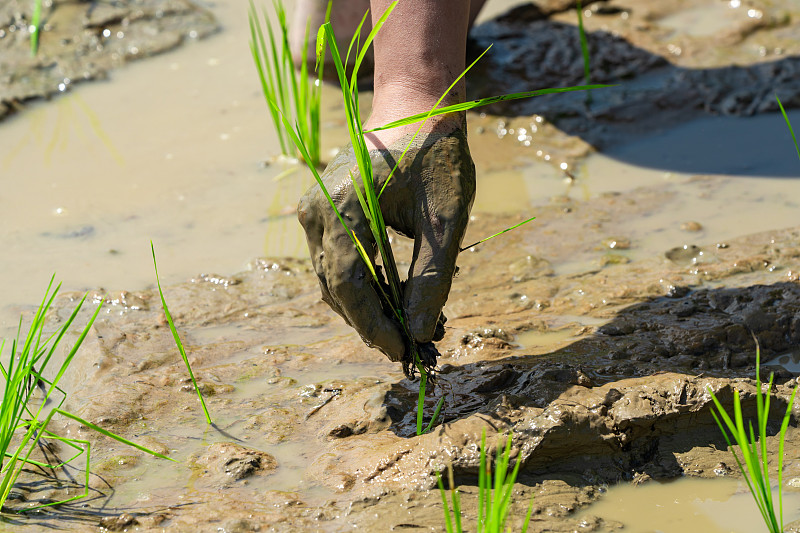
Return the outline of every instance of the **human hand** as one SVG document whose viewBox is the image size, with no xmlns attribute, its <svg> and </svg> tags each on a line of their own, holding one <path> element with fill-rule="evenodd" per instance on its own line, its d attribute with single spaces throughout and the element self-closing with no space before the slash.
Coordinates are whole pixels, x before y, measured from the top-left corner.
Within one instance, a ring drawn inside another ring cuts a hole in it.
<svg viewBox="0 0 800 533">
<path fill-rule="evenodd" d="M 455 271 L 459 248 L 467 226 L 475 192 L 475 171 L 464 130 L 460 128 L 450 133 L 421 133 L 407 152 L 380 198 L 380 205 L 386 225 L 415 240 L 408 280 L 403 285 L 403 302 L 410 332 L 416 342 L 423 345 L 444 336 L 442 309 L 447 299 Z M 298 217 L 305 231 L 313 266 L 318 276 L 323 300 L 358 332 L 367 345 L 377 347 L 393 361 L 409 361 L 410 348 L 400 326 L 382 301 L 370 273 L 319 186 L 315 185 L 300 199 Z M 348 226 L 374 260 L 376 246 L 350 177 L 352 171 L 359 183 L 357 165 L 352 148 L 349 144 L 330 163 L 322 176 L 326 188 Z M 373 178 L 380 191 L 410 137 L 406 136 L 389 144 L 387 149 L 372 151 Z"/>
</svg>

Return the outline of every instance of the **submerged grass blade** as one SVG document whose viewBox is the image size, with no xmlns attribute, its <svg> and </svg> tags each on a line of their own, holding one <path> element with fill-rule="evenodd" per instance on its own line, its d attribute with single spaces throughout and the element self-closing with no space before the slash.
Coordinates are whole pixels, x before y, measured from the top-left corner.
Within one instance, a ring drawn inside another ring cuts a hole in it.
<svg viewBox="0 0 800 533">
<path fill-rule="evenodd" d="M 161 287 L 157 269 L 157 265 L 153 242 L 151 240 L 151 249 L 158 289 L 163 308 L 169 327 L 179 351 L 188 371 L 195 390 L 201 403 L 205 418 L 208 424 L 213 424 L 202 394 L 199 388 L 184 348 L 176 329 L 170 313 Z"/>
<path fill-rule="evenodd" d="M 800 158 L 800 145 L 798 142 L 787 114 L 779 98 L 776 93 L 776 99 L 782 114 L 785 120 L 793 141 L 799 158 Z"/>
</svg>

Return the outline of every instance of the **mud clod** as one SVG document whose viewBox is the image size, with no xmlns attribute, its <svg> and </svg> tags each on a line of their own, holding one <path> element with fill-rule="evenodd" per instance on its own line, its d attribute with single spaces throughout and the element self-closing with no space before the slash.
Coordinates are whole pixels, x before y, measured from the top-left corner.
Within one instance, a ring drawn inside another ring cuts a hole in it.
<svg viewBox="0 0 800 533">
<path fill-rule="evenodd" d="M 255 475 L 267 475 L 273 472 L 277 467 L 277 461 L 269 454 L 232 443 L 218 443 L 210 446 L 206 452 L 195 461 L 196 466 L 202 468 L 201 476 L 216 480 L 227 479 L 234 481 L 240 481 Z"/>
<path fill-rule="evenodd" d="M 138 525 L 139 523 L 136 517 L 128 513 L 124 513 L 119 515 L 110 517 L 105 517 L 100 520 L 100 527 L 109 531 L 126 531 L 129 527 Z"/>
</svg>

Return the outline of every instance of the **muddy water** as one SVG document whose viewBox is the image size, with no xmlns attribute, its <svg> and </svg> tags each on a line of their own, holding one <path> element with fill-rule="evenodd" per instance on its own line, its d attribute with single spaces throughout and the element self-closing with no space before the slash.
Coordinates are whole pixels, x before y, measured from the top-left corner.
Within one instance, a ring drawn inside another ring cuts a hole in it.
<svg viewBox="0 0 800 533">
<path fill-rule="evenodd" d="M 642 127 L 633 141 L 612 131 L 598 154 L 580 130 L 557 127 L 546 114 L 470 117 L 471 148 L 479 171 L 479 194 L 468 239 L 481 238 L 533 212 L 539 219 L 524 229 L 465 253 L 447 310 L 449 331 L 442 344 L 440 385 L 427 402 L 427 417 L 439 395 L 446 396 L 445 424 L 425 437 L 413 438 L 416 386 L 378 354 L 369 350 L 319 300 L 315 280 L 304 251 L 292 208 L 309 178 L 290 163 L 272 160 L 275 145 L 247 52 L 244 14 L 235 6 L 215 5 L 212 9 L 224 28 L 220 34 L 112 73 L 111 83 L 77 86 L 64 96 L 20 113 L 0 126 L 0 173 L 16 178 L 13 195 L 1 195 L 4 259 L 0 267 L 6 329 L 37 297 L 54 269 L 71 297 L 86 288 L 110 301 L 65 379 L 69 410 L 178 459 L 175 465 L 152 460 L 64 422 L 61 431 L 94 442 L 90 506 L 66 506 L 6 527 L 9 531 L 55 524 L 75 530 L 138 528 L 143 531 L 316 531 L 441 529 L 443 516 L 432 473 L 451 461 L 463 491 L 467 525 L 474 530 L 477 447 L 481 431 L 515 431 L 513 457 L 524 464 L 516 499 L 535 498 L 534 531 L 602 530 L 620 523 L 636 529 L 637 517 L 602 514 L 606 486 L 634 479 L 634 496 L 660 501 L 659 482 L 681 476 L 718 479 L 720 462 L 732 462 L 709 413 L 708 386 L 728 400 L 736 387 L 752 411 L 754 349 L 747 329 L 758 334 L 764 357 L 779 374 L 778 408 L 786 407 L 800 334 L 800 231 L 796 227 L 796 161 L 781 119 L 773 113 L 749 118 L 700 116 L 684 110 L 680 126 Z M 216 424 L 207 428 L 160 313 L 147 246 L 154 238 L 168 298 Z M 659 47 L 675 38 L 675 18 L 685 11 L 677 2 L 652 14 L 637 4 L 631 15 L 636 24 L 664 22 Z M 332 89 L 325 92 L 325 154 L 344 141 Z M 12 505 L 65 496 L 63 491 L 30 475 Z M 790 429 L 785 480 L 800 476 L 800 434 Z M 623 19 L 592 11 L 589 24 L 623 25 Z M 705 491 L 737 492 L 727 481 Z M 408 256 L 409 243 L 397 240 L 398 257 Z M 660 86 L 658 75 L 631 84 Z M 63 319 L 71 302 L 60 300 L 58 317 Z M 779 41 L 786 26 L 776 25 L 770 37 Z M 688 45 L 707 36 L 687 31 Z M 507 7 L 489 2 L 496 15 Z"/>
<path fill-rule="evenodd" d="M 577 514 L 576 518 L 589 522 L 600 517 L 607 525 L 607 531 L 617 530 L 624 523 L 624 531 L 637 532 L 680 533 L 688 531 L 702 531 L 706 533 L 745 533 L 763 530 L 764 526 L 751 495 L 744 484 L 735 480 L 719 480 L 684 479 L 663 483 L 653 483 L 645 486 L 623 485 L 611 488 L 599 501 Z M 800 493 L 790 491 L 783 501 L 786 511 L 784 517 L 787 523 L 800 519 Z M 777 490 L 773 497 L 777 500 Z"/>
<path fill-rule="evenodd" d="M 0 135 L 0 176 L 15 187 L 0 197 L 3 228 L 2 244 L 6 258 L 0 268 L 5 306 L 35 301 L 54 270 L 70 289 L 103 287 L 109 290 L 143 287 L 154 282 L 148 258 L 149 239 L 155 240 L 164 277 L 175 282 L 203 272 L 234 272 L 245 268 L 250 257 L 263 254 L 300 256 L 306 251 L 292 213 L 298 197 L 310 184 L 310 177 L 292 164 L 273 160 L 277 144 L 259 89 L 248 48 L 246 12 L 238 5 L 218 5 L 214 12 L 227 31 L 190 44 L 171 54 L 157 56 L 113 72 L 113 83 L 80 84 L 49 104 L 36 104 L 4 122 Z M 15 322 L 16 308 L 0 314 L 2 323 Z M 327 101 L 333 106 L 335 92 L 329 91 Z"/>
</svg>

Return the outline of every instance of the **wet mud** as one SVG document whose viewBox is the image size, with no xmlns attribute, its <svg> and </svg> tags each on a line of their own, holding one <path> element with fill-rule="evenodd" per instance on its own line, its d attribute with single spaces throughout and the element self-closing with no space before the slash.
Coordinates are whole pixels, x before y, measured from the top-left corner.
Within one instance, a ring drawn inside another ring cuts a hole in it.
<svg viewBox="0 0 800 533">
<path fill-rule="evenodd" d="M 186 0 L 173 0 L 166 2 L 156 0 L 101 2 L 58 0 L 43 2 L 40 26 L 40 43 L 37 55 L 32 57 L 30 45 L 30 28 L 34 3 L 23 0 L 9 0 L 0 5 L 0 119 L 23 108 L 29 100 L 50 97 L 66 91 L 71 85 L 91 80 L 107 79 L 109 71 L 131 61 L 144 58 L 170 50 L 182 44 L 187 39 L 198 39 L 206 37 L 219 29 L 218 23 L 210 12 Z"/>
<path fill-rule="evenodd" d="M 796 351 L 800 337 L 800 227 L 716 243 L 701 243 L 680 252 L 665 250 L 662 256 L 626 261 L 608 261 L 608 228 L 641 215 L 659 195 L 656 188 L 541 210 L 538 222 L 463 254 L 448 306 L 438 385 L 428 400 L 428 417 L 438 396 L 445 395 L 444 423 L 425 436 L 414 437 L 416 386 L 378 352 L 369 350 L 319 298 L 311 264 L 306 260 L 265 259 L 254 262 L 250 271 L 231 276 L 203 275 L 166 292 L 216 426 L 207 428 L 153 291 L 114 294 L 66 378 L 69 409 L 89 420 L 170 455 L 180 463 L 166 464 L 111 444 L 70 422 L 60 430 L 94 442 L 90 506 L 63 506 L 29 520 L 75 520 L 75 529 L 135 524 L 141 530 L 192 531 L 218 525 L 227 531 L 298 530 L 344 531 L 356 526 L 374 530 L 429 528 L 442 521 L 434 474 L 451 463 L 464 494 L 467 516 L 474 505 L 480 436 L 514 431 L 512 458 L 523 463 L 517 501 L 534 497 L 534 531 L 572 531 L 578 526 L 573 512 L 598 498 L 609 483 L 672 479 L 681 476 L 735 476 L 729 454 L 710 413 L 710 389 L 729 405 L 735 388 L 743 396 L 746 412 L 754 412 L 755 333 L 765 361 Z M 22 506 L 64 493 L 30 473 L 17 490 L 14 505 Z M 784 409 L 796 378 L 776 365 L 775 414 Z M 513 222 L 515 217 L 485 215 L 472 221 L 469 238 Z M 566 258 L 592 255 L 583 269 L 559 272 Z M 793 424 L 787 441 L 787 457 L 795 457 L 800 437 Z M 800 477 L 800 462 L 787 460 L 784 478 Z M 600 531 L 608 524 L 583 518 L 581 530 Z M 408 241 L 394 238 L 399 257 L 410 250 Z M 65 319 L 69 303 L 63 300 L 56 319 Z"/>
<path fill-rule="evenodd" d="M 589 101 L 584 93 L 559 94 L 496 104 L 488 109 L 497 114 L 515 116 L 542 115 L 557 125 L 560 130 L 578 137 L 593 147 L 603 149 L 651 130 L 670 127 L 702 115 L 748 116 L 778 110 L 775 94 L 790 108 L 800 108 L 800 47 L 795 36 L 800 34 L 800 10 L 792 2 L 721 2 L 716 0 L 653 2 L 631 0 L 585 3 L 584 20 L 591 59 L 589 81 L 593 84 L 611 84 L 617 86 L 593 91 Z M 470 35 L 470 53 L 476 57 L 491 45 L 491 51 L 474 67 L 476 74 L 468 78 L 468 97 L 475 98 L 531 90 L 531 79 L 536 88 L 586 85 L 574 2 L 526 2 L 499 16 L 475 26 Z"/>
<path fill-rule="evenodd" d="M 777 420 L 799 379 L 793 373 L 800 351 L 800 226 L 717 240 L 710 238 L 705 219 L 673 221 L 684 239 L 654 253 L 642 225 L 685 207 L 676 187 L 698 187 L 698 195 L 714 198 L 719 180 L 700 175 L 684 183 L 654 185 L 577 200 L 561 195 L 536 210 L 537 221 L 462 253 L 447 307 L 437 385 L 427 397 L 426 417 L 444 395 L 443 423 L 426 436 L 414 436 L 417 383 L 405 378 L 400 367 L 366 346 L 321 299 L 311 261 L 284 257 L 258 258 L 243 273 L 201 273 L 185 283 L 165 287 L 165 294 L 215 424 L 208 426 L 153 289 L 91 290 L 89 299 L 106 305 L 62 383 L 68 393 L 67 410 L 177 460 L 170 464 L 110 441 L 73 422 L 55 422 L 54 431 L 93 444 L 88 499 L 23 515 L 4 514 L 0 531 L 34 531 L 55 527 L 73 531 L 352 531 L 443 531 L 442 505 L 434 474 L 452 464 L 463 500 L 465 527 L 475 531 L 480 438 L 485 429 L 493 452 L 501 435 L 513 430 L 512 461 L 521 463 L 511 527 L 518 525 L 532 496 L 534 513 L 530 531 L 609 531 L 622 524 L 593 514 L 591 506 L 616 482 L 644 487 L 675 478 L 738 478 L 732 458 L 711 416 L 709 388 L 729 407 L 735 390 L 743 397 L 746 416 L 754 413 L 756 336 L 765 371 L 776 374 L 773 409 Z M 591 151 L 596 138 L 580 129 L 586 116 L 642 130 L 653 115 L 669 124 L 671 112 L 683 119 L 699 108 L 744 115 L 769 108 L 759 75 L 794 72 L 796 16 L 770 4 L 740 7 L 761 10 L 762 18 L 739 27 L 679 34 L 681 53 L 664 54 L 678 13 L 711 5 L 675 1 L 658 4 L 587 2 L 590 41 L 601 59 L 596 81 L 634 80 L 625 100 L 637 112 L 628 116 L 618 93 L 598 93 L 588 115 L 583 98 L 535 100 L 536 109 L 507 108 L 505 118 L 475 116 L 469 131 L 476 155 L 500 142 L 515 114 L 536 112 L 554 161 L 579 161 Z M 514 58 L 515 36 L 501 33 L 527 23 L 528 47 L 542 40 L 575 40 L 574 27 L 565 26 L 571 4 L 552 0 L 476 26 L 474 42 L 492 36 L 501 52 L 490 68 L 506 69 L 493 93 L 515 86 L 513 65 L 541 70 L 519 72 L 558 84 L 580 82 L 579 55 L 547 48 L 538 60 Z M 14 510 L 61 499 L 83 490 L 80 459 L 56 475 L 32 468 L 24 472 L 7 505 Z M 793 497 L 800 493 L 800 403 L 795 404 L 786 444 L 785 489 Z M 474 212 L 464 242 L 473 242 L 523 219 L 522 215 Z M 204 20 L 200 34 L 216 27 L 205 13 L 176 2 L 175 43 Z M 171 17 L 119 15 L 80 30 L 96 39 L 108 25 L 156 24 Z M 66 319 L 80 293 L 63 294 L 50 318 L 53 328 Z M 410 266 L 411 242 L 395 234 L 392 241 L 401 272 Z M 56 3 L 54 9 L 128 9 L 125 4 Z M 776 76 L 784 103 L 796 106 L 793 81 Z M 708 43 L 729 33 L 729 57 L 716 57 Z M 6 15 L 22 48 L 25 19 Z M 729 109 L 722 104 L 736 85 L 746 93 Z M 777 423 L 769 426 L 769 453 L 777 453 Z M 39 458 L 63 456 L 69 451 L 53 444 Z M 472 135 L 475 128 L 497 127 L 498 135 Z M 500 170 L 517 164 L 509 160 L 486 163 Z M 680 105 L 657 99 L 686 94 Z M 78 229 L 72 238 L 92 238 L 91 232 Z M 751 46 L 759 41 L 769 50 L 763 56 Z M 48 88 L 61 74 L 37 84 Z M 739 84 L 739 74 L 757 81 Z"/>
</svg>

